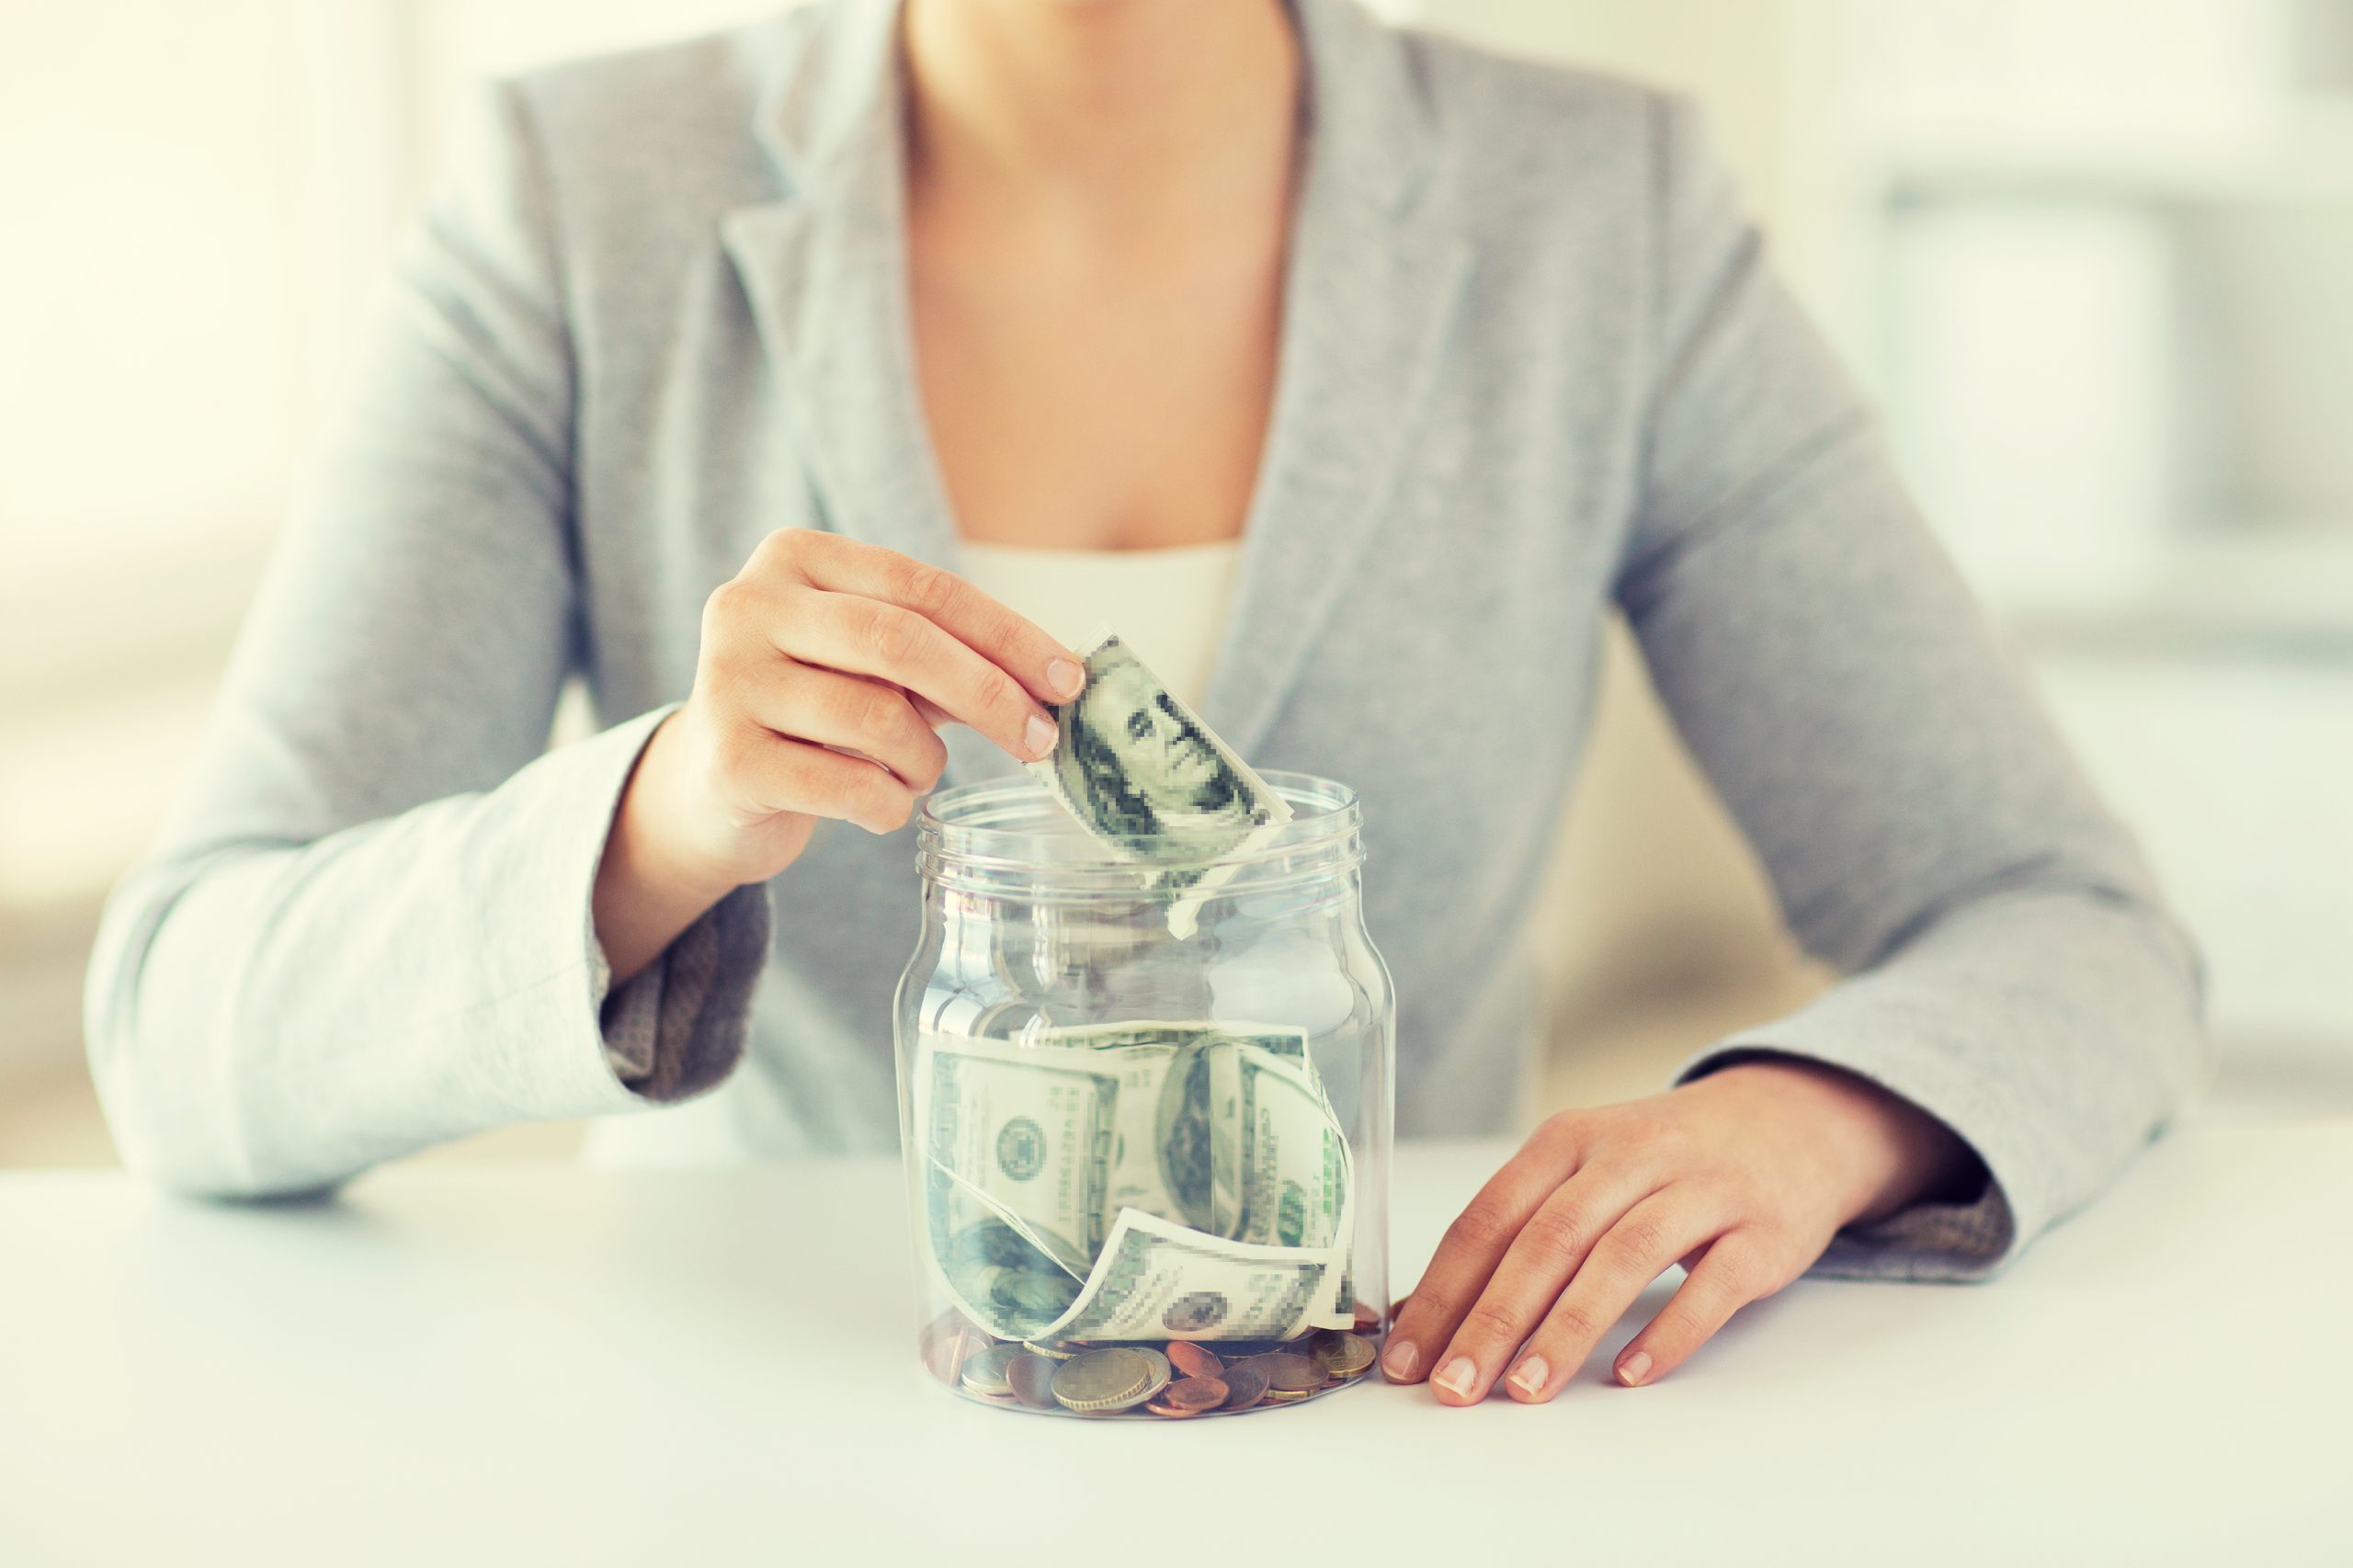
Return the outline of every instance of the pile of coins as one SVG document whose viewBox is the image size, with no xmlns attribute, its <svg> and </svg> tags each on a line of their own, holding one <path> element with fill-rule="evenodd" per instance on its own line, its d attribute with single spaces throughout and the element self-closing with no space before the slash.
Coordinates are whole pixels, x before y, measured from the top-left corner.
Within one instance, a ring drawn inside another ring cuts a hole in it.
<svg viewBox="0 0 2353 1568">
<path fill-rule="evenodd" d="M 1377 1358 L 1378 1314 L 1360 1302 L 1356 1312 L 1357 1331 L 1321 1329 L 1285 1343 L 1221 1342 L 1216 1349 L 1192 1340 L 1090 1346 L 1073 1342 L 997 1341 L 952 1311 L 926 1330 L 921 1348 L 926 1367 L 948 1386 L 986 1403 L 1094 1416 L 1139 1415 L 1179 1419 L 1300 1402 L 1362 1378 Z"/>
</svg>

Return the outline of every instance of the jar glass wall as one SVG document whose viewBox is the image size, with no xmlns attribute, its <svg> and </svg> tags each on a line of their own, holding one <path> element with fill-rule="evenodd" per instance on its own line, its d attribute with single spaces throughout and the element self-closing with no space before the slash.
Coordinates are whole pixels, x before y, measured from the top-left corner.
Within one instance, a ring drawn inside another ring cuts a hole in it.
<svg viewBox="0 0 2353 1568">
<path fill-rule="evenodd" d="M 1388 975 L 1361 920 L 1359 806 L 1347 788 L 1302 774 L 1267 773 L 1295 817 L 1231 858 L 1181 865 L 1115 858 L 1029 778 L 961 787 L 926 801 L 920 822 L 923 932 L 897 994 L 895 1032 L 916 1278 L 918 1353 L 933 1375 L 965 1396 L 1013 1409 L 1160 1419 L 1273 1407 L 1314 1397 L 1367 1375 L 1386 1318 L 1387 1182 L 1393 1101 L 1393 1008 Z"/>
</svg>

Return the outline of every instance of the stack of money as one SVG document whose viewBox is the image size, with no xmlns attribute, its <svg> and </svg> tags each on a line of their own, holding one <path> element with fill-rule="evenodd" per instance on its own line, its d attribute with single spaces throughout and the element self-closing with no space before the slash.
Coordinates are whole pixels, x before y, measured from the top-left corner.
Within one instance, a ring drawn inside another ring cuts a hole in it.
<svg viewBox="0 0 2353 1568">
<path fill-rule="evenodd" d="M 1060 732 L 1056 748 L 1029 769 L 1086 829 L 1119 857 L 1142 863 L 1139 875 L 1147 892 L 1166 901 L 1168 930 L 1181 940 L 1194 935 L 1202 906 L 1239 869 L 1238 860 L 1272 837 L 1292 816 L 1290 806 L 1169 690 L 1114 632 L 1100 627 L 1081 650 L 1087 679 L 1077 697 L 1054 710 Z"/>
<path fill-rule="evenodd" d="M 930 1034 L 920 1037 L 909 1086 L 926 1253 L 934 1285 L 976 1326 L 1001 1340 L 1288 1339 L 1313 1328 L 1353 1328 L 1354 1164 L 1345 1131 L 1318 1080 L 1304 1031 L 1278 1026 L 1203 1021 L 1132 1021 L 1034 1031 L 1017 1041 Z"/>
</svg>

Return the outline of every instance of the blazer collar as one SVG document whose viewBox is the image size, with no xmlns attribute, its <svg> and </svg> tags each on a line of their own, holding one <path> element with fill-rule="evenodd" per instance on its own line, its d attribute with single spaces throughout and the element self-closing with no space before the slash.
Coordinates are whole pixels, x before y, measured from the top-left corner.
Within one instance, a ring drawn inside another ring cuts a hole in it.
<svg viewBox="0 0 2353 1568">
<path fill-rule="evenodd" d="M 1289 260 L 1274 410 L 1245 528 L 1242 567 L 1203 707 L 1205 719 L 1246 756 L 1266 736 L 1399 481 L 1408 442 L 1467 268 L 1468 249 L 1427 196 L 1435 140 L 1404 40 L 1350 0 L 1291 0 L 1307 64 L 1308 142 Z M 726 213 L 721 227 L 765 346 L 779 364 L 791 436 L 830 528 L 955 568 L 961 548 L 921 411 L 907 300 L 902 97 L 895 0 L 840 0 L 814 21 L 816 37 L 774 74 L 759 98 L 756 133 L 784 194 Z M 1014 766 L 976 737 L 949 731 L 950 776 L 987 776 Z"/>
</svg>

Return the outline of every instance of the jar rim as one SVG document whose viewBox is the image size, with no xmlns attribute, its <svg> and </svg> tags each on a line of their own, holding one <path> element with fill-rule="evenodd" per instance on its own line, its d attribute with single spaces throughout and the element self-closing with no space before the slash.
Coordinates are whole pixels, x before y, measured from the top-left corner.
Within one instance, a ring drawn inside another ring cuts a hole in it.
<svg viewBox="0 0 2353 1568">
<path fill-rule="evenodd" d="M 924 798 L 917 814 L 919 855 L 960 867 L 989 866 L 1008 870 L 1050 868 L 1056 872 L 1133 871 L 1139 861 L 1114 853 L 1084 829 L 1040 781 L 1027 774 L 960 785 Z M 1154 862 L 1169 867 L 1247 866 L 1347 846 L 1360 829 L 1358 795 L 1347 786 L 1322 777 L 1297 771 L 1265 769 L 1258 776 L 1294 808 L 1293 821 L 1253 835 L 1243 854 Z M 1028 812 L 1031 824 L 1015 827 L 999 825 L 1007 814 Z"/>
</svg>

